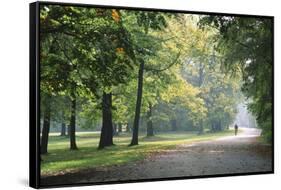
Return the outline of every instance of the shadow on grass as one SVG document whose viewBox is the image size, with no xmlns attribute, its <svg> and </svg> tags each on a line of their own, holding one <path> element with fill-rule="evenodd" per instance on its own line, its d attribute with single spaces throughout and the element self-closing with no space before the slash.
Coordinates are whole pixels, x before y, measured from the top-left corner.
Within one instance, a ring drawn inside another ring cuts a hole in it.
<svg viewBox="0 0 281 190">
<path fill-rule="evenodd" d="M 102 150 L 97 150 L 99 138 L 99 134 L 83 134 L 77 136 L 78 151 L 69 151 L 69 139 L 64 137 L 56 136 L 52 136 L 50 139 L 48 154 L 42 156 L 41 169 L 42 175 L 54 175 L 60 173 L 64 173 L 77 170 L 84 169 L 108 166 L 124 164 L 130 162 L 132 162 L 143 159 L 150 154 L 164 151 L 168 149 L 173 149 L 178 145 L 185 143 L 189 143 L 198 141 L 209 140 L 227 135 L 232 134 L 232 130 L 219 133 L 206 134 L 198 136 L 196 133 L 160 133 L 156 136 L 150 137 L 140 136 L 139 145 L 128 147 L 131 139 L 130 134 L 124 134 L 114 137 L 115 146 L 108 147 Z"/>
</svg>

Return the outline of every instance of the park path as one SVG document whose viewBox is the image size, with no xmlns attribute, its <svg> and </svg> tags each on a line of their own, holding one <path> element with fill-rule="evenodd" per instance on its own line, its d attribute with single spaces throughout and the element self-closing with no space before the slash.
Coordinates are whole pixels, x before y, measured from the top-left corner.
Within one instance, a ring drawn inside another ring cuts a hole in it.
<svg viewBox="0 0 281 190">
<path fill-rule="evenodd" d="M 175 149 L 166 151 L 149 157 L 142 161 L 119 166 L 115 166 L 103 168 L 87 170 L 71 174 L 66 174 L 62 176 L 48 177 L 42 179 L 42 184 L 50 184 L 94 182 L 132 180 L 141 179 L 164 178 L 177 177 L 210 175 L 261 172 L 268 172 L 272 170 L 272 159 L 271 146 L 259 143 L 256 138 L 261 134 L 259 129 L 243 128 L 241 133 L 236 136 L 229 136 L 220 138 L 216 140 L 201 142 L 190 144 L 184 144 L 179 146 Z"/>
</svg>

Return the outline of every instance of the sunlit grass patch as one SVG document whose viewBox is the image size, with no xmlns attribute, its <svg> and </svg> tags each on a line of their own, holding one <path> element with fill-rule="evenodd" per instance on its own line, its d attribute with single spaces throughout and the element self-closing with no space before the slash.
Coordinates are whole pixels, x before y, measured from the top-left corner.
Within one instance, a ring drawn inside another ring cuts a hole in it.
<svg viewBox="0 0 281 190">
<path fill-rule="evenodd" d="M 206 133 L 202 135 L 198 135 L 195 133 L 186 132 L 176 133 L 159 133 L 152 137 L 147 137 L 143 134 L 140 135 L 139 140 L 139 145 L 130 147 L 128 145 L 131 139 L 131 134 L 124 134 L 114 137 L 114 142 L 115 146 L 108 147 L 102 150 L 98 150 L 97 148 L 99 140 L 99 134 L 91 132 L 85 133 L 77 133 L 77 145 L 80 150 L 70 151 L 69 148 L 69 138 L 51 135 L 50 137 L 48 149 L 49 154 L 41 156 L 43 160 L 41 163 L 41 175 L 55 175 L 61 173 L 83 169 L 117 165 L 135 161 L 143 159 L 150 154 L 176 148 L 176 146 L 182 144 L 215 139 L 220 137 L 233 134 L 233 130 L 229 130 L 216 133 Z"/>
</svg>

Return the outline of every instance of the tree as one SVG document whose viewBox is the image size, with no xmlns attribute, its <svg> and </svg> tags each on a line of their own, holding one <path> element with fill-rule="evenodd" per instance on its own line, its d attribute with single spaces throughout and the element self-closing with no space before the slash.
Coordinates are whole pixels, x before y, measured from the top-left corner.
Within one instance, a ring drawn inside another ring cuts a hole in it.
<svg viewBox="0 0 281 190">
<path fill-rule="evenodd" d="M 175 111 L 179 108 L 183 108 L 187 111 L 187 115 L 190 120 L 193 124 L 197 126 L 200 120 L 206 116 L 207 109 L 205 108 L 204 101 L 203 99 L 199 97 L 200 90 L 189 83 L 183 78 L 179 75 L 178 74 L 174 83 L 168 87 L 167 91 L 161 95 L 162 99 L 167 102 L 171 105 L 173 110 Z M 176 118 L 172 116 L 171 121 L 172 125 L 174 125 L 173 128 L 175 129 L 176 121 L 175 123 Z"/>
<path fill-rule="evenodd" d="M 75 141 L 75 109 L 75 101 L 77 98 L 77 91 L 86 91 L 90 90 L 97 100 L 101 99 L 104 102 L 101 102 L 102 113 L 106 115 L 101 118 L 112 120 L 111 113 L 111 100 L 111 88 L 115 85 L 126 82 L 127 75 L 133 67 L 132 60 L 134 56 L 130 46 L 130 37 L 122 25 L 122 17 L 119 11 L 114 9 L 89 9 L 80 7 L 62 6 L 51 6 L 43 7 L 41 23 L 44 23 L 41 32 L 43 34 L 50 34 L 56 37 L 57 44 L 60 48 L 60 50 L 70 66 L 71 71 L 69 72 L 67 93 L 70 97 L 72 102 L 71 131 L 71 141 Z M 101 128 L 108 128 L 102 131 L 101 136 L 105 136 L 108 138 L 113 138 L 108 134 L 112 129 L 112 121 L 108 122 L 104 120 Z M 112 145 L 111 144 L 99 144 L 100 148 Z M 71 147 L 75 148 L 75 142 L 71 142 Z M 76 92 L 73 91 L 75 85 Z M 101 140 L 101 143 L 106 142 Z"/>
<path fill-rule="evenodd" d="M 140 115 L 141 105 L 142 97 L 143 81 L 144 63 L 144 61 L 141 61 L 139 69 L 138 80 L 137 100 L 136 103 L 135 117 L 134 117 L 132 138 L 130 146 L 137 145 L 138 145 L 138 139 L 139 123 Z"/>
<path fill-rule="evenodd" d="M 61 132 L 60 136 L 66 136 L 66 125 L 67 124 L 63 123 L 61 125 Z"/>
<path fill-rule="evenodd" d="M 75 84 L 72 84 L 73 86 L 71 90 L 72 90 L 71 95 L 71 108 L 70 125 L 70 129 L 69 133 L 70 131 L 69 137 L 70 135 L 70 149 L 72 150 L 76 150 L 78 149 L 76 143 L 76 137 L 75 133 L 76 129 L 75 130 L 76 126 L 76 93 L 75 95 L 76 88 Z"/>
<path fill-rule="evenodd" d="M 133 34 L 135 40 L 133 43 L 137 60 L 139 64 L 138 78 L 137 95 L 136 105 L 133 126 L 133 132 L 131 141 L 130 146 L 138 145 L 138 137 L 139 123 L 141 111 L 142 98 L 143 84 L 143 80 L 145 68 L 145 61 L 148 61 L 151 56 L 154 56 L 161 46 L 158 39 L 154 36 L 149 34 L 150 29 L 155 31 L 160 30 L 166 27 L 166 22 L 165 18 L 162 13 L 150 12 L 143 12 L 139 11 L 135 13 L 134 18 L 137 23 L 137 26 L 131 23 L 130 23 L 129 27 L 127 23 L 127 27 L 131 28 L 129 29 Z"/>
<path fill-rule="evenodd" d="M 46 107 L 44 112 L 43 121 L 42 135 L 41 140 L 41 154 L 46 154 L 48 151 L 48 138 L 50 129 L 51 115 L 51 107 L 50 105 L 51 101 L 50 97 L 47 96 L 45 99 L 46 103 Z"/>
<path fill-rule="evenodd" d="M 42 49 L 40 58 L 41 66 L 41 71 L 42 69 L 41 75 L 40 86 L 41 92 L 40 97 L 41 95 L 41 118 L 43 115 L 43 123 L 41 143 L 41 154 L 46 154 L 48 151 L 48 138 L 50 129 L 51 119 L 55 114 L 52 114 L 52 109 L 54 110 L 55 106 L 54 105 L 55 98 L 58 94 L 57 92 L 63 89 L 61 84 L 65 77 L 66 77 L 65 73 L 61 72 L 61 68 L 56 66 L 57 63 L 65 63 L 65 60 L 56 54 L 57 50 L 58 52 L 58 47 L 56 46 L 52 36 L 47 35 L 43 37 L 40 45 Z"/>
<path fill-rule="evenodd" d="M 112 94 L 110 93 L 105 93 L 104 91 L 103 95 L 102 108 L 102 126 L 100 139 L 99 148 L 100 149 L 104 148 L 104 147 L 113 145 L 113 133 L 112 114 L 112 108 L 111 110 L 112 104 Z"/>
<path fill-rule="evenodd" d="M 219 51 L 224 58 L 223 61 L 224 70 L 230 72 L 235 73 L 241 71 L 243 80 L 242 90 L 244 94 L 250 101 L 248 108 L 256 117 L 259 127 L 261 127 L 263 136 L 270 142 L 272 138 L 272 94 L 273 90 L 272 81 L 273 59 L 272 54 L 272 35 L 273 27 L 271 18 L 249 18 L 228 16 L 228 17 L 209 16 L 201 18 L 200 24 L 203 28 L 208 27 L 216 28 L 218 31 L 218 40 L 217 51 Z"/>
</svg>

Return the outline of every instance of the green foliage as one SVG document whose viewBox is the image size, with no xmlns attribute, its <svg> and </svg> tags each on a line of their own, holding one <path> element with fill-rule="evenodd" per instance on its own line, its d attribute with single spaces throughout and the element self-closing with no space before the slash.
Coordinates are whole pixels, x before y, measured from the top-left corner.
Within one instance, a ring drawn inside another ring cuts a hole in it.
<svg viewBox="0 0 281 190">
<path fill-rule="evenodd" d="M 112 104 L 113 122 L 124 124 L 131 123 L 135 114 L 138 74 L 138 67 L 141 62 L 145 62 L 143 81 L 143 89 L 141 111 L 141 122 L 152 121 L 157 131 L 167 131 L 171 129 L 171 121 L 176 120 L 179 130 L 222 130 L 231 125 L 236 114 L 236 106 L 243 100 L 243 95 L 247 97 L 249 103 L 248 107 L 256 117 L 259 125 L 263 130 L 263 134 L 269 141 L 272 136 L 272 45 L 272 24 L 270 19 L 241 17 L 201 16 L 182 14 L 170 14 L 159 12 L 132 11 L 115 9 L 89 8 L 51 5 L 40 7 L 40 59 L 41 117 L 43 117 L 45 108 L 51 107 L 51 117 L 53 121 L 69 124 L 70 102 L 75 96 L 77 104 L 76 112 L 78 128 L 98 130 L 102 115 L 101 109 L 103 92 L 112 93 Z M 147 113 L 152 110 L 152 114 L 148 118 Z"/>
<path fill-rule="evenodd" d="M 200 22 L 201 26 L 205 27 L 214 27 L 219 31 L 217 36 L 218 42 L 216 49 L 220 52 L 223 57 L 223 70 L 234 73 L 242 72 L 243 83 L 242 88 L 243 93 L 248 98 L 250 102 L 248 106 L 249 110 L 255 115 L 259 126 L 262 128 L 264 137 L 270 142 L 272 138 L 272 116 L 273 112 L 272 105 L 273 90 L 272 79 L 273 64 L 272 49 L 272 32 L 273 28 L 272 23 L 272 19 L 268 18 L 221 17 L 215 16 L 210 16 L 206 17 L 203 17 Z"/>
</svg>

